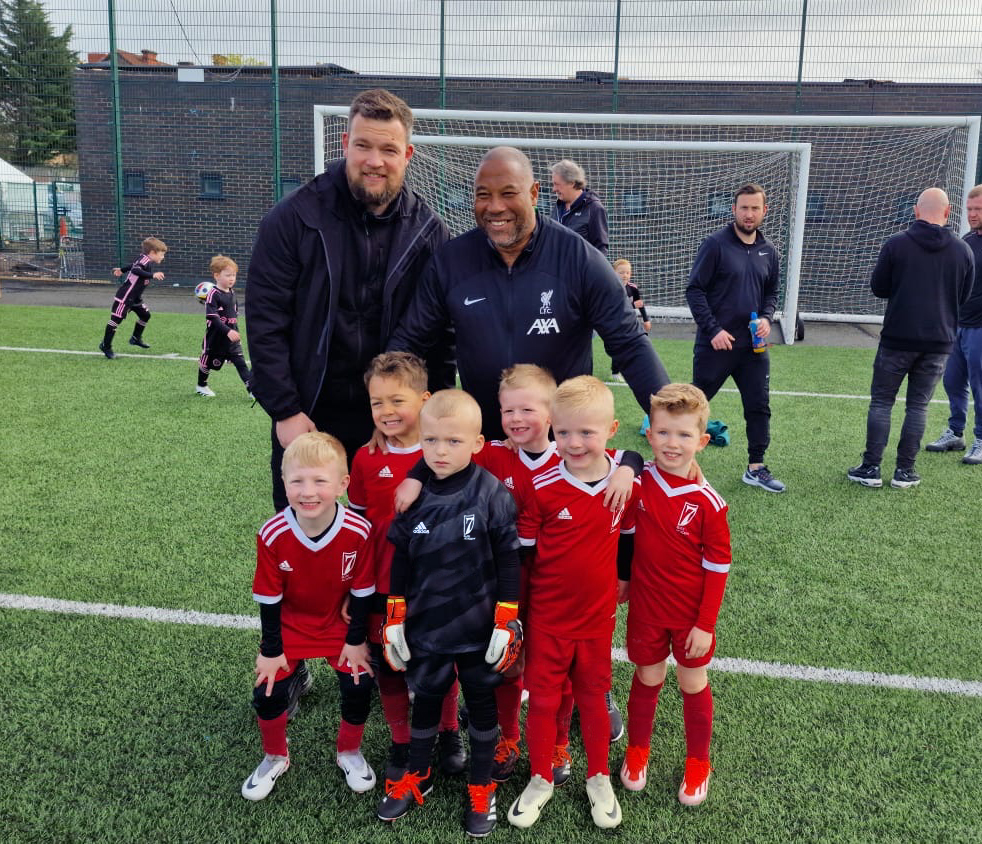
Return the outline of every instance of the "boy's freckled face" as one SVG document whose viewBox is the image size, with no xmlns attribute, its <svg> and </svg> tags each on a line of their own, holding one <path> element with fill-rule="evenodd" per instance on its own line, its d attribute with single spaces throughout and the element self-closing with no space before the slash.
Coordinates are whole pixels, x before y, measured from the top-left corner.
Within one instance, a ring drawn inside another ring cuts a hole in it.
<svg viewBox="0 0 982 844">
<path fill-rule="evenodd" d="M 549 423 L 549 405 L 536 391 L 524 388 L 502 390 L 499 395 L 502 427 L 507 437 L 516 445 L 520 447 L 535 443 L 548 436 Z"/>
<path fill-rule="evenodd" d="M 663 409 L 657 409 L 651 417 L 651 424 L 646 436 L 652 449 L 656 464 L 663 471 L 682 477 L 688 477 L 693 459 L 708 443 L 709 435 L 700 431 L 699 420 L 695 414 L 687 413 L 672 414 Z"/>
<path fill-rule="evenodd" d="M 227 267 L 214 275 L 213 276 L 215 283 L 218 287 L 224 291 L 230 291 L 236 282 L 237 275 L 237 271 L 231 267 Z"/>
<path fill-rule="evenodd" d="M 377 429 L 388 438 L 396 439 L 407 436 L 414 440 L 418 437 L 418 427 L 421 408 L 428 397 L 428 392 L 419 393 L 397 378 L 381 376 L 373 376 L 369 381 L 368 390 L 373 421 Z"/>
<path fill-rule="evenodd" d="M 334 516 L 336 501 L 347 489 L 349 478 L 344 466 L 338 462 L 317 466 L 299 466 L 288 464 L 284 466 L 283 475 L 288 502 L 297 515 L 297 520 L 302 528 L 320 528 L 319 532 L 326 528 Z"/>
<path fill-rule="evenodd" d="M 469 419 L 452 417 L 433 418 L 426 413 L 420 415 L 420 427 L 423 456 L 426 463 L 433 472 L 436 478 L 443 479 L 464 469 L 471 461 L 471 456 L 482 448 L 484 440 L 478 429 Z"/>
<path fill-rule="evenodd" d="M 557 449 L 567 468 L 575 476 L 598 480 L 609 468 L 606 453 L 607 442 L 617 430 L 617 423 L 606 410 L 556 408 L 553 413 L 553 430 Z"/>
</svg>

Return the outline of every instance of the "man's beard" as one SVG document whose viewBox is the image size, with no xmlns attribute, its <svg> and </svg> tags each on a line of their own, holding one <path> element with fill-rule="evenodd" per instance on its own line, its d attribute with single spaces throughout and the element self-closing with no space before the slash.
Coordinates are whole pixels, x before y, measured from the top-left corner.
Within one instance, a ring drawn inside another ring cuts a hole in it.
<svg viewBox="0 0 982 844">
<path fill-rule="evenodd" d="M 755 224 L 748 228 L 748 227 L 736 220 L 733 222 L 737 229 L 747 235 L 750 235 L 757 231 L 759 224 Z"/>
<path fill-rule="evenodd" d="M 379 193 L 374 193 L 367 191 L 361 183 L 356 183 L 352 184 L 349 180 L 349 188 L 354 198 L 360 203 L 369 208 L 377 208 L 386 207 L 395 199 L 399 192 L 398 190 L 394 190 L 387 184 Z"/>
</svg>

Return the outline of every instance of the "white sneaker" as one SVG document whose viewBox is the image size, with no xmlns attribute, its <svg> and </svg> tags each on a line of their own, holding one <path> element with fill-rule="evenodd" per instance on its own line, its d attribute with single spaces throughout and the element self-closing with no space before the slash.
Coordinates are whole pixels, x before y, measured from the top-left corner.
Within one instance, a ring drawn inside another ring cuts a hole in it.
<svg viewBox="0 0 982 844">
<path fill-rule="evenodd" d="M 606 829 L 618 826 L 622 820 L 621 808 L 613 791 L 609 775 L 597 774 L 586 780 L 586 791 L 591 804 L 591 816 L 598 827 Z"/>
<path fill-rule="evenodd" d="M 290 765 L 289 757 L 267 754 L 258 766 L 242 785 L 241 793 L 244 798 L 253 801 L 263 800 L 272 790 L 279 776 L 286 772 Z"/>
<path fill-rule="evenodd" d="M 207 386 L 197 386 L 195 392 L 199 395 L 206 397 L 215 397 L 216 393 Z"/>
<path fill-rule="evenodd" d="M 554 786 L 540 775 L 534 775 L 518 798 L 513 802 L 508 812 L 508 820 L 512 825 L 522 828 L 528 828 L 537 821 L 544 806 L 553 796 Z"/>
<path fill-rule="evenodd" d="M 365 759 L 360 750 L 337 753 L 337 764 L 344 773 L 347 784 L 351 790 L 357 793 L 363 793 L 371 790 L 376 785 L 376 775 Z"/>
</svg>

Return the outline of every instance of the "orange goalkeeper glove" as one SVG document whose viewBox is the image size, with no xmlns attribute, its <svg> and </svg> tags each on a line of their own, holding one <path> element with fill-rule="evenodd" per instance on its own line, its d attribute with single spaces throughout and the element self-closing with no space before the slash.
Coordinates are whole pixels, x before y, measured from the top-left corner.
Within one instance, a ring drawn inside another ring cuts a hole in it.
<svg viewBox="0 0 982 844">
<path fill-rule="evenodd" d="M 496 605 L 494 621 L 495 625 L 485 657 L 485 661 L 493 667 L 498 673 L 504 672 L 514 664 L 518 658 L 521 650 L 523 635 L 523 628 L 518 616 L 518 604 L 498 602 Z"/>
<path fill-rule="evenodd" d="M 406 641 L 405 634 L 406 602 L 404 598 L 390 596 L 387 600 L 386 611 L 386 619 L 382 632 L 382 640 L 385 659 L 394 671 L 405 671 L 407 663 L 411 655 Z"/>
</svg>

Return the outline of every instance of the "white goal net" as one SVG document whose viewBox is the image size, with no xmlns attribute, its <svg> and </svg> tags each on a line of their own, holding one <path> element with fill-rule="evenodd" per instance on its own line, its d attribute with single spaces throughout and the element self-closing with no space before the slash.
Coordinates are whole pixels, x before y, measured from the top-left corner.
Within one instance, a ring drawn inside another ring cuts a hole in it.
<svg viewBox="0 0 982 844">
<path fill-rule="evenodd" d="M 409 169 L 409 183 L 443 215 L 455 235 L 473 226 L 470 191 L 477 160 L 493 143 L 506 142 L 524 149 L 531 159 L 542 188 L 540 206 L 547 214 L 553 201 L 549 165 L 566 157 L 581 163 L 608 213 L 612 260 L 622 256 L 631 261 L 646 304 L 663 316 L 688 315 L 683 293 L 697 246 L 706 235 L 729 221 L 734 189 L 746 182 L 760 182 L 768 191 L 769 212 L 762 229 L 782 252 L 782 325 L 787 341 L 796 311 L 805 318 L 876 322 L 882 319 L 884 303 L 871 295 L 867 282 L 879 248 L 885 238 L 909 225 L 916 196 L 926 187 L 942 186 L 952 199 L 952 227 L 964 230 L 964 195 L 974 181 L 979 117 L 824 117 L 693 115 L 607 115 L 414 110 L 416 155 Z M 315 166 L 341 155 L 340 135 L 346 124 L 347 106 L 316 106 L 315 111 Z M 812 149 L 806 199 L 801 172 L 802 147 Z M 803 237 L 799 250 L 794 237 L 796 203 L 806 207 L 799 221 Z M 659 149 L 643 145 L 668 142 L 689 148 Z M 798 143 L 799 151 L 780 147 Z"/>
</svg>

